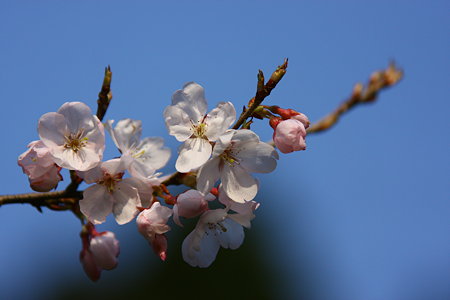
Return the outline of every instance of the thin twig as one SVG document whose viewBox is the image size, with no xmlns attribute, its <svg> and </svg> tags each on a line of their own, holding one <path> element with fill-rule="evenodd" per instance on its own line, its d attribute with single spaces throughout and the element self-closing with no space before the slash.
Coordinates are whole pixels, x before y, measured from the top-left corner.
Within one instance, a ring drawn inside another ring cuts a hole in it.
<svg viewBox="0 0 450 300">
<path fill-rule="evenodd" d="M 284 63 L 280 66 L 278 66 L 277 70 L 273 72 L 270 78 L 266 84 L 264 84 L 264 77 L 263 72 L 259 69 L 258 78 L 257 91 L 255 97 L 250 100 L 249 108 L 244 111 L 239 118 L 232 128 L 237 129 L 252 115 L 255 110 L 271 92 L 276 86 L 283 77 L 285 75 L 288 64 L 288 59 L 285 59 Z"/>
<path fill-rule="evenodd" d="M 354 88 L 351 96 L 346 100 L 334 111 L 312 125 L 307 130 L 308 134 L 320 132 L 327 130 L 334 126 L 342 115 L 359 104 L 376 102 L 378 96 L 381 91 L 398 83 L 403 78 L 403 71 L 397 68 L 394 63 L 391 63 L 386 70 L 374 72 L 370 78 L 366 86 L 360 83 L 357 83 Z"/>
</svg>

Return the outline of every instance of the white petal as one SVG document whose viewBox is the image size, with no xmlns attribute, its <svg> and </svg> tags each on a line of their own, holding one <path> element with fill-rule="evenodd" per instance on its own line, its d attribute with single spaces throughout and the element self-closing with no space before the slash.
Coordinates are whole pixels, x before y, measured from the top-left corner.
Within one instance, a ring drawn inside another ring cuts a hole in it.
<svg viewBox="0 0 450 300">
<path fill-rule="evenodd" d="M 129 185 L 126 182 L 122 181 L 117 183 L 112 195 L 114 200 L 113 212 L 116 220 L 119 225 L 121 225 L 130 222 L 137 215 L 139 211 L 136 206 L 140 206 L 140 200 L 139 195 L 137 189 Z"/>
<path fill-rule="evenodd" d="M 114 129 L 112 129 L 113 120 L 109 120 L 105 125 L 111 136 L 115 144 L 122 152 L 122 153 L 129 149 L 138 145 L 141 136 L 142 130 L 142 122 L 139 120 L 135 120 L 127 118 L 128 119 L 123 119 L 118 122 Z"/>
<path fill-rule="evenodd" d="M 90 184 L 95 183 L 99 181 L 103 178 L 104 174 L 104 172 L 100 165 L 97 165 L 97 166 L 87 171 L 77 171 L 77 175 L 83 179 L 87 184 Z"/>
<path fill-rule="evenodd" d="M 194 122 L 186 112 L 181 108 L 177 106 L 168 106 L 164 111 L 164 115 L 165 123 L 169 132 L 169 134 L 174 136 L 178 141 L 182 142 L 189 138 L 193 133 L 192 124 L 198 122 L 196 121 Z"/>
<path fill-rule="evenodd" d="M 218 138 L 214 147 L 213 152 L 213 157 L 216 157 L 223 153 L 230 145 L 233 137 L 237 131 L 232 129 L 228 130 Z"/>
<path fill-rule="evenodd" d="M 255 215 L 251 212 L 248 213 L 244 214 L 237 213 L 239 214 L 230 214 L 229 213 L 228 218 L 234 221 L 247 228 L 250 228 L 251 226 L 251 222 L 249 222 L 255 218 Z M 250 203 L 249 201 L 248 203 Z"/>
<path fill-rule="evenodd" d="M 89 187 L 83 192 L 83 199 L 79 203 L 81 212 L 88 218 L 88 220 L 95 224 L 100 224 L 106 221 L 106 216 L 112 212 L 113 201 L 105 187 L 102 185 L 96 184 Z"/>
<path fill-rule="evenodd" d="M 211 264 L 215 259 L 217 255 L 220 245 L 219 241 L 212 235 L 204 235 L 200 242 L 200 247 L 198 251 L 194 249 L 194 240 L 197 234 L 194 230 L 187 236 L 183 242 L 182 247 L 182 255 L 184 260 L 190 265 L 194 267 L 198 267 L 205 268 L 211 265 Z"/>
<path fill-rule="evenodd" d="M 210 141 L 214 141 L 222 134 L 233 124 L 236 119 L 236 112 L 234 107 L 231 102 L 221 102 L 206 116 L 205 123 L 207 124 L 206 131 L 206 135 Z"/>
<path fill-rule="evenodd" d="M 73 133 L 80 131 L 81 129 L 88 131 L 92 129 L 96 125 L 93 119 L 93 115 L 90 108 L 85 104 L 81 102 L 67 102 L 62 105 L 58 111 L 59 114 L 61 114 L 65 117 L 69 131 Z"/>
<path fill-rule="evenodd" d="M 252 200 L 256 196 L 258 187 L 255 179 L 239 165 L 235 164 L 232 167 L 228 164 L 224 164 L 224 168 L 221 177 L 223 189 L 230 198 L 234 201 L 242 203 Z"/>
<path fill-rule="evenodd" d="M 124 172 L 126 168 L 126 162 L 123 160 L 119 158 L 115 158 L 104 162 L 101 164 L 101 168 L 107 173 L 111 175 L 113 175 Z"/>
<path fill-rule="evenodd" d="M 220 172 L 219 167 L 221 160 L 218 156 L 206 162 L 199 170 L 197 174 L 197 190 L 204 194 L 204 195 L 208 194 L 220 177 Z"/>
<path fill-rule="evenodd" d="M 161 168 L 165 166 L 170 158 L 171 153 L 170 149 L 164 146 L 164 139 L 157 137 L 147 137 L 142 140 L 136 149 L 137 161 L 148 166 L 150 168 L 156 170 Z M 148 174 L 148 176 L 152 174 Z"/>
<path fill-rule="evenodd" d="M 260 141 L 257 145 L 252 143 L 250 148 L 250 143 L 246 143 L 246 147 L 241 148 L 237 155 L 236 155 L 240 162 L 240 165 L 244 168 L 249 172 L 263 173 L 267 173 L 271 172 L 276 168 L 277 164 L 278 154 L 276 150 L 272 146 L 268 144 Z"/>
<path fill-rule="evenodd" d="M 184 85 L 183 90 L 178 90 L 173 94 L 172 99 L 172 105 L 175 105 L 186 111 L 191 120 L 195 123 L 201 120 L 206 113 L 207 107 L 207 103 L 204 95 L 204 91 L 203 87 L 198 84 L 194 82 L 189 82 Z"/>
<path fill-rule="evenodd" d="M 39 119 L 38 128 L 39 135 L 44 144 L 51 149 L 58 146 L 64 145 L 66 141 L 65 136 L 69 131 L 66 121 L 63 115 L 54 112 L 50 112 L 45 114 Z"/>
<path fill-rule="evenodd" d="M 250 201 L 243 203 L 239 203 L 232 200 L 227 195 L 223 190 L 223 188 L 221 184 L 219 187 L 219 196 L 218 198 L 219 202 L 223 204 L 228 208 L 239 214 L 246 215 L 252 215 L 254 211 L 258 208 L 260 204 L 258 202 L 254 201 Z M 240 222 L 237 223 L 239 223 L 245 227 L 248 227 Z M 228 216 L 232 216 L 234 215 L 230 215 Z"/>
<path fill-rule="evenodd" d="M 222 232 L 216 235 L 220 243 L 221 247 L 226 248 L 233 249 L 233 250 L 238 248 L 242 245 L 244 238 L 244 234 L 243 227 L 239 224 L 234 221 L 229 219 L 225 219 L 222 223 L 222 224 L 227 230 L 226 232 Z"/>
<path fill-rule="evenodd" d="M 180 151 L 179 156 L 176 162 L 176 168 L 178 172 L 185 173 L 197 168 L 201 166 L 211 157 L 212 147 L 208 140 L 203 139 L 199 138 L 190 138 L 183 143 L 180 147 Z"/>
<path fill-rule="evenodd" d="M 76 152 L 71 149 L 67 149 L 61 146 L 57 149 L 59 150 L 52 153 L 54 157 L 55 163 L 62 167 L 70 170 L 85 171 L 93 168 L 99 164 L 101 158 L 94 152 L 89 148 L 85 147 Z"/>
</svg>

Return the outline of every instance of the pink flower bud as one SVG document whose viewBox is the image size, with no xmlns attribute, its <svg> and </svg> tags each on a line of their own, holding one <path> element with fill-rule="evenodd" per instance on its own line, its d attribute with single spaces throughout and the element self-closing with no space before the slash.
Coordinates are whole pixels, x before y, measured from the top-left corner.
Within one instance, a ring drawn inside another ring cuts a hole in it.
<svg viewBox="0 0 450 300">
<path fill-rule="evenodd" d="M 166 258 L 167 244 L 167 240 L 164 233 L 170 230 L 170 227 L 166 224 L 169 218 L 173 213 L 171 209 L 165 206 L 161 206 L 159 202 L 156 202 L 148 209 L 143 210 L 138 216 L 136 220 L 139 232 L 147 239 L 155 253 L 164 261 Z"/>
<path fill-rule="evenodd" d="M 63 180 L 63 178 L 60 174 L 59 171 L 60 173 L 61 168 L 54 165 L 55 167 L 50 169 L 48 172 L 39 177 L 35 178 L 29 178 L 30 187 L 35 191 L 40 192 L 47 192 L 57 187 L 59 181 Z"/>
<path fill-rule="evenodd" d="M 100 277 L 102 270 L 110 270 L 116 267 L 118 262 L 117 257 L 119 254 L 119 243 L 115 237 L 114 233 L 107 231 L 98 233 L 90 222 L 84 226 L 81 235 L 83 247 L 82 251 L 80 253 L 80 258 L 84 271 L 92 281 L 97 281 Z"/>
<path fill-rule="evenodd" d="M 216 198 L 211 194 L 204 196 L 197 190 L 191 189 L 179 195 L 173 209 L 174 213 L 174 221 L 177 225 L 182 226 L 179 217 L 192 218 L 200 215 L 208 209 L 208 201 L 214 200 Z"/>
<path fill-rule="evenodd" d="M 100 278 L 101 272 L 102 269 L 96 264 L 93 255 L 90 251 L 83 249 L 80 253 L 80 260 L 82 264 L 83 268 L 85 272 L 91 280 L 95 282 L 96 281 Z"/>
<path fill-rule="evenodd" d="M 40 192 L 47 192 L 56 187 L 59 181 L 63 179 L 59 172 L 60 172 L 61 168 L 55 164 L 49 150 L 49 148 L 44 145 L 42 141 L 33 141 L 28 146 L 28 150 L 19 156 L 18 161 L 19 166 L 21 166 L 23 171 L 29 178 L 30 185 L 33 190 Z"/>
<path fill-rule="evenodd" d="M 108 231 L 99 234 L 95 236 L 91 240 L 89 249 L 93 256 L 96 265 L 105 270 L 110 270 L 116 267 L 118 262 L 117 258 L 120 252 L 118 240 L 115 237 L 114 233 Z"/>
<path fill-rule="evenodd" d="M 150 243 L 155 253 L 160 257 L 162 261 L 165 261 L 167 256 L 167 239 L 165 235 L 163 234 L 156 234 L 154 238 L 151 243 Z"/>
<path fill-rule="evenodd" d="M 280 122 L 276 128 L 273 135 L 273 139 L 276 146 L 282 153 L 290 153 L 294 151 L 305 150 L 306 148 L 306 141 L 305 143 L 306 132 L 305 125 L 300 121 L 296 119 L 288 119 Z"/>
<path fill-rule="evenodd" d="M 291 119 L 297 120 L 301 122 L 302 122 L 306 129 L 307 128 L 308 128 L 310 124 L 310 122 L 307 116 L 301 113 L 298 113 L 298 114 L 291 117 Z"/>
</svg>

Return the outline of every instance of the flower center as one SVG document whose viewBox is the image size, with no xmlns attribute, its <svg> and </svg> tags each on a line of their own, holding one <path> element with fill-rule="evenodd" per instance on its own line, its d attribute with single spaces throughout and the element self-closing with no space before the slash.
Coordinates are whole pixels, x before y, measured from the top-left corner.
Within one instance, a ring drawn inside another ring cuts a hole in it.
<svg viewBox="0 0 450 300">
<path fill-rule="evenodd" d="M 194 136 L 198 138 L 202 138 L 207 139 L 205 135 L 206 131 L 207 124 L 206 126 L 206 124 L 202 122 L 197 125 L 192 124 L 193 137 Z"/>
<path fill-rule="evenodd" d="M 221 155 L 220 153 L 220 158 L 231 166 L 234 166 L 235 164 L 239 164 L 239 160 L 236 156 L 237 152 L 230 148 L 227 148 Z"/>
<path fill-rule="evenodd" d="M 116 185 L 117 182 L 121 181 L 124 174 L 125 173 L 120 173 L 113 175 L 106 173 L 102 181 L 99 182 L 99 184 L 103 184 L 107 189 L 109 193 L 110 193 L 114 192 Z"/>
<path fill-rule="evenodd" d="M 87 144 L 88 138 L 86 137 L 82 137 L 84 132 L 83 130 L 82 130 L 75 134 L 71 133 L 67 136 L 65 136 L 66 142 L 64 145 L 65 150 L 66 149 L 70 149 L 76 153 Z"/>
</svg>

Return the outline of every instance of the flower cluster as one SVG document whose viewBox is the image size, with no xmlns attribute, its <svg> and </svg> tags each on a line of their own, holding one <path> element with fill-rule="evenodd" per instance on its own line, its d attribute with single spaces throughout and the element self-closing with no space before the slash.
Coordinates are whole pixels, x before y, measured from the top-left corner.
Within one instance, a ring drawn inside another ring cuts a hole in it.
<svg viewBox="0 0 450 300">
<path fill-rule="evenodd" d="M 262 142 L 257 134 L 250 130 L 249 121 L 246 126 L 233 126 L 236 120 L 236 111 L 232 102 L 222 102 L 209 112 L 203 87 L 191 81 L 173 94 L 172 103 L 164 111 L 164 118 L 168 130 L 181 144 L 175 166 L 179 174 L 186 174 L 196 179 L 189 189 L 177 195 L 172 195 L 164 183 L 174 175 L 163 177 L 157 171 L 166 165 L 170 157 L 170 150 L 165 147 L 162 139 L 153 137 L 142 138 L 142 121 L 127 119 L 120 120 L 114 125 L 113 119 L 103 123 L 92 113 L 88 106 L 80 102 L 67 102 L 56 112 L 46 113 L 40 118 L 38 128 L 40 140 L 30 143 L 26 152 L 19 156 L 19 164 L 29 179 L 31 188 L 39 192 L 53 190 L 62 179 L 59 171 L 66 167 L 79 180 L 91 185 L 85 189 L 82 197 L 72 209 L 82 220 L 84 224 L 81 236 L 83 245 L 80 258 L 87 275 L 94 281 L 100 277 L 101 270 L 110 270 L 116 266 L 119 252 L 118 242 L 112 232 L 97 233 L 94 226 L 105 222 L 108 215 L 113 214 L 117 223 L 121 225 L 136 219 L 138 230 L 149 243 L 152 249 L 164 262 L 167 258 L 169 224 L 171 217 L 177 226 L 183 227 L 183 219 L 198 218 L 197 224 L 184 240 L 181 248 L 183 259 L 192 266 L 208 267 L 215 259 L 220 247 L 236 249 L 242 244 L 244 237 L 244 227 L 249 229 L 259 203 L 254 201 L 260 185 L 253 173 L 271 173 L 276 167 L 279 156 L 274 145 L 283 153 L 304 150 L 306 132 L 309 122 L 306 116 L 293 110 L 261 106 L 250 118 L 270 119 L 270 124 L 274 129 L 273 144 Z M 105 147 L 105 127 L 121 155 L 107 161 L 102 160 Z"/>
</svg>

